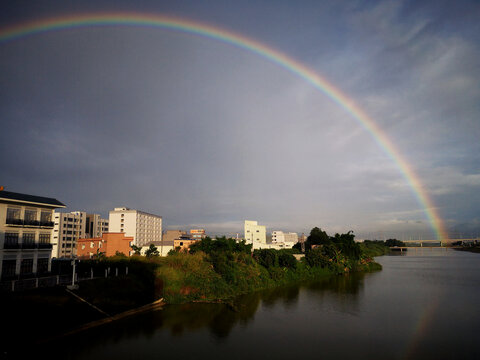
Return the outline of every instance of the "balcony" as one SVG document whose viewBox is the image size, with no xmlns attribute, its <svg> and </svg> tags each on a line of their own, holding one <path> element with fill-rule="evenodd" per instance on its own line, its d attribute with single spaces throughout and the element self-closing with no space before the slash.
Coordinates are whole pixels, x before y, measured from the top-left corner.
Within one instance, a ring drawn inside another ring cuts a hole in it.
<svg viewBox="0 0 480 360">
<path fill-rule="evenodd" d="M 21 248 L 21 244 L 18 243 L 18 241 L 16 242 L 5 242 L 3 248 L 6 249 L 19 249 Z"/>
<path fill-rule="evenodd" d="M 52 249 L 53 245 L 50 243 L 38 243 L 38 249 Z"/>
<path fill-rule="evenodd" d="M 30 227 L 54 228 L 54 222 L 52 221 L 45 221 L 31 220 L 17 219 L 7 218 L 6 220 L 6 224 L 11 226 Z"/>
<path fill-rule="evenodd" d="M 6 224 L 9 225 L 19 226 L 23 226 L 23 220 L 21 219 L 7 218 L 6 220 Z"/>
<path fill-rule="evenodd" d="M 33 242 L 28 242 L 20 244 L 22 245 L 22 249 L 35 249 L 37 247 L 37 243 Z"/>
</svg>

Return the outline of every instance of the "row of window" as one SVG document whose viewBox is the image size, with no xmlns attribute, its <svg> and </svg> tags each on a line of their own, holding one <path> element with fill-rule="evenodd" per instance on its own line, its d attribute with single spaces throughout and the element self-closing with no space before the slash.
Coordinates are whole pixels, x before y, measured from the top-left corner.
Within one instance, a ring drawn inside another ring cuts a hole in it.
<svg viewBox="0 0 480 360">
<path fill-rule="evenodd" d="M 3 260 L 2 265 L 2 278 L 6 278 L 15 276 L 16 274 L 17 260 Z M 22 259 L 20 262 L 20 273 L 21 275 L 34 273 L 33 272 L 34 259 Z M 48 268 L 49 258 L 42 258 L 37 260 L 37 273 L 39 274 L 48 273 Z"/>
<path fill-rule="evenodd" d="M 7 210 L 7 219 L 12 220 L 18 220 L 22 219 L 21 212 L 21 208 L 8 207 Z M 38 210 L 36 209 L 25 209 L 23 219 L 29 221 L 35 221 L 37 220 Z M 44 210 L 40 211 L 40 221 L 43 222 L 47 222 L 51 221 L 51 211 L 42 211 Z"/>
<path fill-rule="evenodd" d="M 5 244 L 9 245 L 18 244 L 19 238 L 19 233 L 15 232 L 6 232 L 5 235 Z M 23 243 L 35 243 L 36 233 L 32 232 L 23 232 L 22 237 Z M 50 233 L 40 233 L 39 236 L 39 243 L 50 243 L 50 239 L 51 237 Z"/>
</svg>

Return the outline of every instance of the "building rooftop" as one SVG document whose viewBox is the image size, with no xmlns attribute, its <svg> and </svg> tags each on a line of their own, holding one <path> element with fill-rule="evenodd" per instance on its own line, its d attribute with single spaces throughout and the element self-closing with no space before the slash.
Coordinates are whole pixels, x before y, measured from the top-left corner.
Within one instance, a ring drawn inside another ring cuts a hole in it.
<svg viewBox="0 0 480 360">
<path fill-rule="evenodd" d="M 6 191 L 0 191 L 0 200 L 18 202 L 30 203 L 40 205 L 44 205 L 56 207 L 65 207 L 67 206 L 54 198 L 50 198 L 32 195 L 18 193 Z"/>
</svg>

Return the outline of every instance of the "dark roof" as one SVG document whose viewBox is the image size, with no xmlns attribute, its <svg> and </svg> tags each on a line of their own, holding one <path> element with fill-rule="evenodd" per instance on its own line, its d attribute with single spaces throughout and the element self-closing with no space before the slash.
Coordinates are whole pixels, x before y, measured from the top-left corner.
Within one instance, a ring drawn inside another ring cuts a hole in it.
<svg viewBox="0 0 480 360">
<path fill-rule="evenodd" d="M 17 193 L 6 191 L 0 191 L 0 200 L 8 200 L 26 202 L 52 206 L 59 207 L 65 207 L 66 205 L 57 200 L 53 198 L 49 198 L 25 194 Z"/>
</svg>

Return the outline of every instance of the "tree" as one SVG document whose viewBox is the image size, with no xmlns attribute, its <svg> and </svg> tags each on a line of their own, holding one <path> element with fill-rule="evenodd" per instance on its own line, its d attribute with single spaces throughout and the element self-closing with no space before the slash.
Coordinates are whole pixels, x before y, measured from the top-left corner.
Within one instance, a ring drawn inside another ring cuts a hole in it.
<svg viewBox="0 0 480 360">
<path fill-rule="evenodd" d="M 321 245 L 330 244 L 331 242 L 330 238 L 326 232 L 317 227 L 314 227 L 311 231 L 309 236 L 308 237 L 306 242 L 305 245 L 306 250 L 312 249 L 312 245 Z"/>
<path fill-rule="evenodd" d="M 396 247 L 396 246 L 400 247 L 404 247 L 405 245 L 406 244 L 402 241 L 395 239 L 389 239 L 385 241 L 385 245 L 389 247 Z"/>
<path fill-rule="evenodd" d="M 333 242 L 345 257 L 350 258 L 356 260 L 360 259 L 361 255 L 361 249 L 359 244 L 355 243 L 354 238 L 355 236 L 352 231 L 349 231 L 345 234 L 335 234 L 335 237 L 331 239 Z"/>
<path fill-rule="evenodd" d="M 149 248 L 147 249 L 145 253 L 146 257 L 160 256 L 158 255 L 160 255 L 158 250 L 155 246 L 154 244 L 150 244 Z"/>
<path fill-rule="evenodd" d="M 141 255 L 141 247 L 135 246 L 137 245 L 132 244 L 131 247 L 134 252 L 134 255 Z"/>
</svg>

